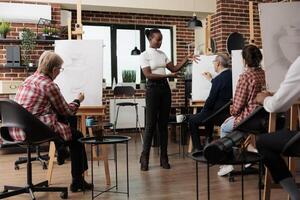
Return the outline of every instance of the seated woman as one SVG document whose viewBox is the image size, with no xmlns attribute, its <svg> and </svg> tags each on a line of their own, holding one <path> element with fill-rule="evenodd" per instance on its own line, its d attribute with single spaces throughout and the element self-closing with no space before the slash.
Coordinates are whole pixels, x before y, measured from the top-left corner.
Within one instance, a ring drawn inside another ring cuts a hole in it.
<svg viewBox="0 0 300 200">
<path fill-rule="evenodd" d="M 221 126 L 221 137 L 225 136 L 233 130 L 239 122 L 240 122 L 250 114 L 259 105 L 255 99 L 257 94 L 262 91 L 265 87 L 265 71 L 261 68 L 262 54 L 259 48 L 253 45 L 249 45 L 244 47 L 242 51 L 242 56 L 244 64 L 244 72 L 240 76 L 236 88 L 232 106 L 230 110 L 231 117 L 225 120 L 225 121 Z M 221 165 L 217 175 L 223 176 L 229 173 L 234 170 L 233 165 Z"/>
<path fill-rule="evenodd" d="M 63 164 L 65 158 L 69 155 L 65 148 L 65 144 L 69 146 L 71 155 L 71 166 L 72 182 L 70 188 L 71 192 L 76 192 L 80 190 L 90 190 L 93 186 L 84 180 L 83 174 L 88 168 L 87 159 L 84 145 L 77 140 L 83 136 L 82 133 L 78 131 L 74 125 L 74 117 L 81 103 L 84 99 L 84 96 L 81 92 L 76 99 L 72 103 L 67 103 L 60 91 L 59 87 L 53 81 L 63 69 L 62 67 L 63 61 L 61 57 L 55 53 L 50 51 L 45 51 L 40 57 L 37 71 L 26 79 L 19 88 L 15 97 L 15 101 L 21 105 L 48 126 L 60 136 L 55 142 L 58 155 L 58 163 Z M 12 138 L 17 141 L 23 141 L 25 137 L 24 133 L 18 129 L 13 129 L 9 131 Z M 67 118 L 71 120 L 66 121 Z"/>
</svg>

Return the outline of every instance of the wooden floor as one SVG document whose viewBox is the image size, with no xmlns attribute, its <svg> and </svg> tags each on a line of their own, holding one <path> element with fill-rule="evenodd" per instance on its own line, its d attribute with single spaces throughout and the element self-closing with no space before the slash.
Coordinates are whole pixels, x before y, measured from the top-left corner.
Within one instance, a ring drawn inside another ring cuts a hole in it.
<svg viewBox="0 0 300 200">
<path fill-rule="evenodd" d="M 159 157 L 156 150 L 152 150 L 150 161 L 150 170 L 147 172 L 141 172 L 139 169 L 139 155 L 141 151 L 141 143 L 131 140 L 129 145 L 130 189 L 130 200 L 191 200 L 196 199 L 195 178 L 195 163 L 187 157 L 183 158 L 177 155 L 169 156 L 172 169 L 168 170 L 164 169 L 159 166 Z M 216 174 L 219 166 L 213 166 L 211 169 L 211 200 L 236 200 L 241 199 L 240 192 L 240 177 L 236 177 L 236 182 L 230 183 L 227 178 L 219 177 Z M 8 155 L 0 155 L 0 186 L 2 191 L 3 184 L 23 186 L 26 179 L 26 169 L 23 164 L 19 171 L 15 171 L 13 163 L 19 154 L 10 154 Z M 61 166 L 55 165 L 52 186 L 69 186 L 71 181 L 70 174 L 70 161 Z M 248 175 L 245 179 L 245 200 L 258 200 L 258 182 L 257 175 Z M 120 145 L 118 148 L 119 164 L 119 191 L 126 190 L 126 181 L 125 148 Z M 97 188 L 105 188 L 105 183 L 104 172 L 102 162 L 99 167 L 95 161 L 95 180 Z M 206 179 L 206 165 L 200 164 L 200 199 L 207 199 L 206 192 L 207 187 L 205 183 Z M 42 181 L 46 175 L 46 171 L 42 169 L 40 164 L 35 163 L 33 166 L 33 178 L 34 182 Z M 123 194 L 105 193 L 96 199 L 115 200 L 123 200 L 128 198 Z M 60 199 L 58 193 L 36 193 L 37 199 L 46 199 L 53 200 Z M 91 199 L 91 192 L 79 193 L 73 193 L 69 192 L 69 199 Z M 272 191 L 272 200 L 279 200 L 286 199 L 286 194 L 280 189 Z M 173 153 L 178 151 L 178 144 L 170 142 L 169 147 L 169 153 Z M 112 182 L 114 184 L 114 163 L 110 160 L 110 166 Z M 25 194 L 9 199 L 30 199 L 29 195 Z M 86 179 L 90 181 L 90 175 Z"/>
</svg>

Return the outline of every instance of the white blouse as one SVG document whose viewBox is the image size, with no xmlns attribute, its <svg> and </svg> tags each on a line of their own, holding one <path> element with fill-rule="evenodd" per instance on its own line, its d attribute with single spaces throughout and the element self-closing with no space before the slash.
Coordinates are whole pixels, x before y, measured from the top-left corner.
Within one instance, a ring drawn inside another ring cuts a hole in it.
<svg viewBox="0 0 300 200">
<path fill-rule="evenodd" d="M 300 97 L 300 56 L 299 56 L 290 67 L 287 73 L 286 73 L 284 81 L 281 83 L 279 88 L 277 92 L 272 96 L 266 97 L 264 101 L 264 108 L 269 112 L 282 112 L 288 110 Z"/>
<path fill-rule="evenodd" d="M 157 74 L 164 75 L 166 74 L 166 70 L 165 69 L 167 64 L 171 62 L 170 61 L 164 52 L 160 50 L 152 48 L 148 48 L 147 50 L 143 52 L 140 56 L 140 64 L 141 68 L 150 67 L 153 74 Z"/>
</svg>

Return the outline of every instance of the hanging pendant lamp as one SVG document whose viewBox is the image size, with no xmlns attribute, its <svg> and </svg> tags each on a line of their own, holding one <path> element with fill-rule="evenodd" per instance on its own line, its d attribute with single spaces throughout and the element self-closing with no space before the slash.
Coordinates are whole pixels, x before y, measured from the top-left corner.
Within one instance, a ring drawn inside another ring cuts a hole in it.
<svg viewBox="0 0 300 200">
<path fill-rule="evenodd" d="M 201 28 L 202 26 L 202 22 L 201 21 L 197 19 L 196 12 L 195 14 L 194 12 L 193 17 L 188 23 L 188 27 L 191 28 Z"/>
<path fill-rule="evenodd" d="M 136 41 L 136 15 L 135 17 L 135 21 L 134 19 L 135 23 L 135 29 L 134 27 L 135 35 L 135 46 L 133 50 L 131 51 L 131 55 L 140 55 L 141 53 L 141 51 L 137 48 Z"/>
<path fill-rule="evenodd" d="M 137 47 L 136 45 L 132 51 L 131 50 L 131 55 L 140 55 L 141 53 L 141 52 Z"/>
</svg>

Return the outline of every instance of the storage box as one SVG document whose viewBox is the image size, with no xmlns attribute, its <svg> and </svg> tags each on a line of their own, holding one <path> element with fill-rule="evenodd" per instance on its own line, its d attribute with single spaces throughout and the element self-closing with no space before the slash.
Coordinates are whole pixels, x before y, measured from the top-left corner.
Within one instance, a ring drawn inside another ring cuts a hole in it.
<svg viewBox="0 0 300 200">
<path fill-rule="evenodd" d="M 8 80 L 0 80 L 0 94 L 14 94 L 16 93 L 18 88 L 22 83 L 24 81 Z"/>
</svg>

